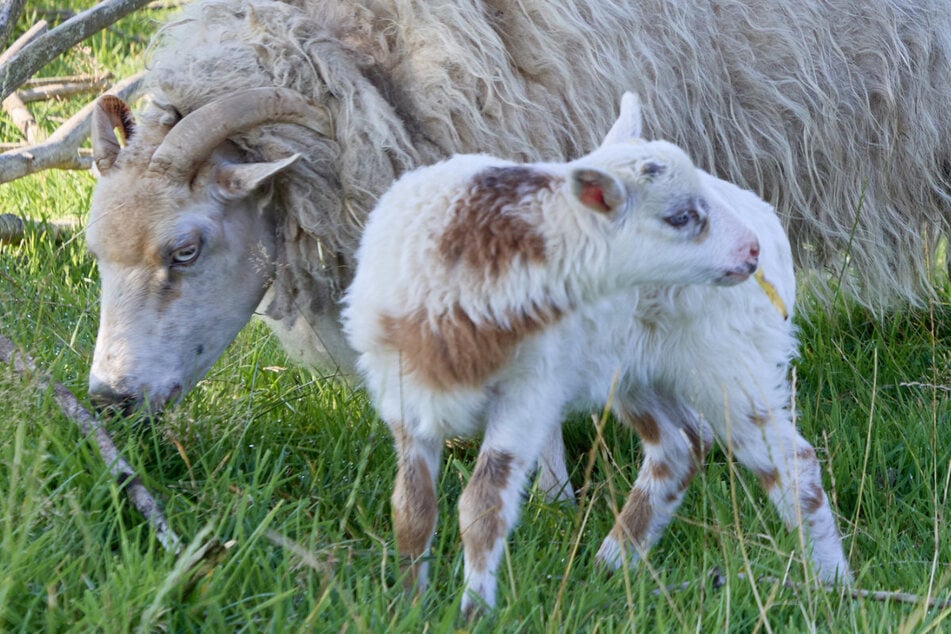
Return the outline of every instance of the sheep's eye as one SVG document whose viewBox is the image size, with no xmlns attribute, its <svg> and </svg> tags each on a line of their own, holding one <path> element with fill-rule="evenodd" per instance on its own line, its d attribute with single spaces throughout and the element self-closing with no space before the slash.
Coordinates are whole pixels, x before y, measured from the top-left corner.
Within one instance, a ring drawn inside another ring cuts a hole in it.
<svg viewBox="0 0 951 634">
<path fill-rule="evenodd" d="M 667 224 L 678 229 L 683 228 L 692 223 L 698 220 L 699 216 L 698 212 L 693 209 L 685 209 L 674 213 L 664 219 Z"/>
<path fill-rule="evenodd" d="M 200 245 L 196 243 L 192 243 L 178 248 L 172 251 L 170 258 L 173 266 L 186 266 L 192 264 L 198 258 L 200 251 Z"/>
</svg>

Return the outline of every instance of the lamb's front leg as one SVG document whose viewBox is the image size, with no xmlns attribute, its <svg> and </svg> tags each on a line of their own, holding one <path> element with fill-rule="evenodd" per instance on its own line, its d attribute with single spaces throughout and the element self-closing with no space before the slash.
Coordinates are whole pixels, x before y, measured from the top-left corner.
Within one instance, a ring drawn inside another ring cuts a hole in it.
<svg viewBox="0 0 951 634">
<path fill-rule="evenodd" d="M 524 487 L 549 432 L 555 431 L 560 420 L 560 408 L 552 408 L 551 399 L 545 405 L 523 411 L 521 416 L 511 414 L 491 422 L 486 430 L 479 456 L 469 482 L 459 499 L 459 525 L 464 548 L 465 592 L 462 603 L 462 610 L 469 618 L 475 613 L 481 600 L 489 607 L 494 606 L 496 591 L 496 575 L 503 551 L 505 539 L 517 521 Z"/>
<path fill-rule="evenodd" d="M 428 553 L 436 523 L 437 509 L 435 482 L 438 472 L 441 442 L 418 438 L 410 435 L 402 423 L 391 423 L 389 425 L 394 436 L 398 466 L 391 502 L 393 520 L 398 552 L 400 557 L 404 588 L 408 591 L 416 590 L 420 593 L 425 590 L 427 584 L 428 562 L 424 559 Z"/>
</svg>

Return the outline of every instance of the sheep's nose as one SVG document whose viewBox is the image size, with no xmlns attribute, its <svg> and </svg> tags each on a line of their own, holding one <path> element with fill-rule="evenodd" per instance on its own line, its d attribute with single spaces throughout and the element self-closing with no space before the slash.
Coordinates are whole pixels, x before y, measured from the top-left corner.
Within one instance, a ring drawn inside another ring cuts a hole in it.
<svg viewBox="0 0 951 634">
<path fill-rule="evenodd" d="M 138 405 L 138 399 L 132 394 L 115 390 L 109 386 L 101 384 L 90 388 L 89 395 L 90 401 L 97 413 L 112 412 L 116 412 L 126 416 L 134 412 Z"/>
</svg>

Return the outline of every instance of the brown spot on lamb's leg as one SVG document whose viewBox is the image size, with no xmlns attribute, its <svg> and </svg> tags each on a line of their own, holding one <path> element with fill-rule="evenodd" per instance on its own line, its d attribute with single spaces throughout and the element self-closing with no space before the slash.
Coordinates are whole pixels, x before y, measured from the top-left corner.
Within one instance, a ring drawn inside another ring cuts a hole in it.
<svg viewBox="0 0 951 634">
<path fill-rule="evenodd" d="M 699 468 L 711 442 L 700 426 L 700 421 L 692 411 L 674 402 L 654 399 L 649 408 L 642 408 L 636 415 L 619 406 L 616 411 L 617 418 L 635 429 L 641 438 L 644 457 L 637 479 L 610 533 L 604 540 L 597 556 L 598 560 L 611 568 L 618 568 L 625 560 L 633 564 L 656 541 L 682 501 L 684 492 Z"/>
<path fill-rule="evenodd" d="M 496 575 L 503 551 L 505 539 L 516 521 L 521 503 L 521 493 L 536 456 L 516 456 L 510 452 L 484 445 L 481 451 L 469 482 L 459 499 L 459 521 L 465 556 L 464 564 L 466 589 L 462 605 L 463 612 L 470 617 L 476 614 L 482 602 L 489 606 L 494 606 L 496 589 Z"/>
<path fill-rule="evenodd" d="M 427 563 L 424 559 L 427 554 L 437 519 L 437 504 L 435 490 L 435 476 L 440 454 L 439 444 L 420 441 L 407 435 L 402 424 L 391 424 L 397 452 L 398 466 L 391 503 L 397 548 L 401 561 L 404 589 L 423 591 L 427 584 Z"/>
<path fill-rule="evenodd" d="M 500 537 L 505 535 L 505 523 L 500 514 L 503 506 L 502 492 L 507 486 L 513 459 L 511 455 L 493 450 L 480 454 L 469 483 L 459 501 L 460 525 L 467 563 L 474 571 L 484 572 L 488 565 L 490 551 Z"/>
</svg>

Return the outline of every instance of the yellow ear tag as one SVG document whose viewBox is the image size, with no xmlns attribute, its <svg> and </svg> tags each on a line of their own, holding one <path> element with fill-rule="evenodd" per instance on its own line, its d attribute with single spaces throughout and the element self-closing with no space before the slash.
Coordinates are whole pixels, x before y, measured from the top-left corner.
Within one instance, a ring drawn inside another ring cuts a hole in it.
<svg viewBox="0 0 951 634">
<path fill-rule="evenodd" d="M 122 148 L 126 147 L 126 143 L 127 141 L 125 131 L 121 126 L 117 126 L 112 129 L 121 149 Z"/>
<path fill-rule="evenodd" d="M 788 311 L 775 286 L 765 279 L 762 267 L 755 272 L 754 277 L 771 302 L 786 320 L 789 316 Z"/>
</svg>

